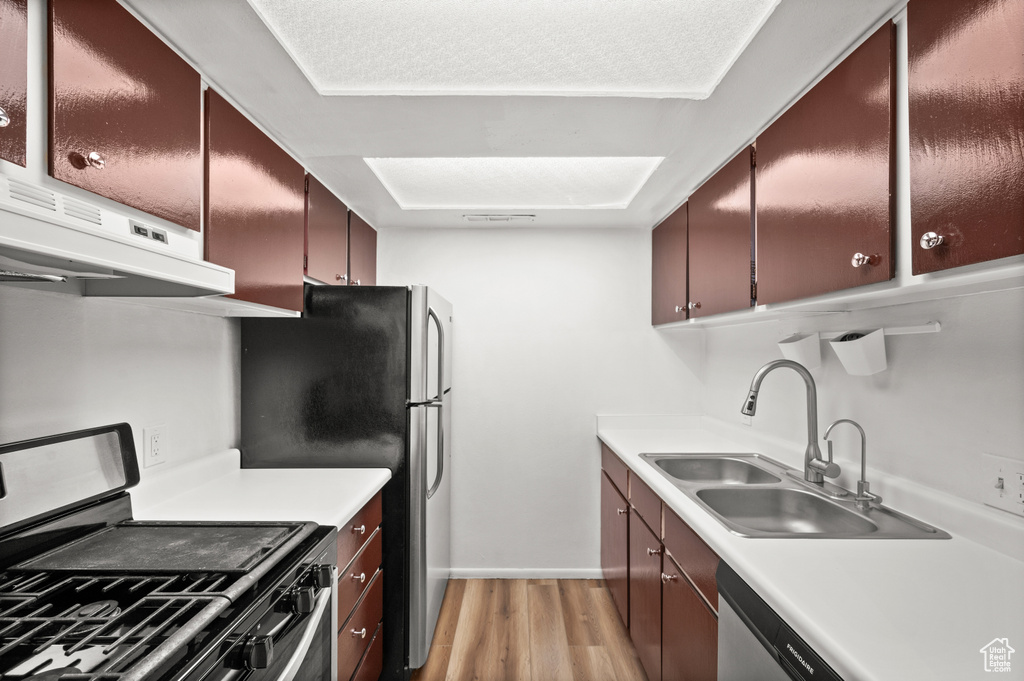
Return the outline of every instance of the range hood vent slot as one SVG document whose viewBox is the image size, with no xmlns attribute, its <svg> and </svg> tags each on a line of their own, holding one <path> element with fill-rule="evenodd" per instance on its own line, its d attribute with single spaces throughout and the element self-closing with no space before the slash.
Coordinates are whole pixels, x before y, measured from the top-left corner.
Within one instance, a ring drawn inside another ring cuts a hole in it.
<svg viewBox="0 0 1024 681">
<path fill-rule="evenodd" d="M 57 210 L 57 203 L 55 193 L 40 187 L 12 179 L 8 179 L 9 195 L 11 199 L 31 204 L 40 208 L 56 212 Z"/>
<path fill-rule="evenodd" d="M 69 216 L 97 225 L 102 225 L 102 216 L 100 210 L 95 207 L 79 201 L 65 197 L 63 201 L 64 213 Z"/>
</svg>

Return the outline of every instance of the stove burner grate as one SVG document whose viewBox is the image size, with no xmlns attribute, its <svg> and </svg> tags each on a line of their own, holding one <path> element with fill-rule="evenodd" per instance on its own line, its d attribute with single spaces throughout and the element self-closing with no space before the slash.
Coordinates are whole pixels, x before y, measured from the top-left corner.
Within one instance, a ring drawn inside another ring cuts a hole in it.
<svg viewBox="0 0 1024 681">
<path fill-rule="evenodd" d="M 164 661 L 156 649 L 167 643 L 167 651 L 180 648 L 181 639 L 192 640 L 200 628 L 214 619 L 230 603 L 223 590 L 234 581 L 224 574 L 113 576 L 70 576 L 60 573 L 11 573 L 0 577 L 0 679 L 53 679 L 103 681 L 133 678 L 139 671 L 138 662 L 145 656 L 146 667 Z"/>
</svg>

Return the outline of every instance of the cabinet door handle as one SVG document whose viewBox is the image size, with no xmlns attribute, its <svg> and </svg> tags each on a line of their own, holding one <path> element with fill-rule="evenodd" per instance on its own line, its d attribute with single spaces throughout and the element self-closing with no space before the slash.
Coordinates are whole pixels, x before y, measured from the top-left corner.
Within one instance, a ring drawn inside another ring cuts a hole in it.
<svg viewBox="0 0 1024 681">
<path fill-rule="evenodd" d="M 628 514 L 628 508 L 624 509 L 617 509 L 617 513 L 620 515 L 623 515 Z"/>
<path fill-rule="evenodd" d="M 365 638 L 367 631 L 365 627 L 360 630 L 351 629 L 351 633 L 353 637 Z"/>
<path fill-rule="evenodd" d="M 698 302 L 689 302 L 687 307 L 691 310 L 697 309 L 701 309 L 701 304 L 698 300 Z"/>
<path fill-rule="evenodd" d="M 351 282 L 350 283 L 355 286 L 360 286 L 361 284 L 361 280 L 358 280 L 358 279 Z"/>
<path fill-rule="evenodd" d="M 366 577 L 365 572 L 364 572 L 357 575 L 353 573 L 350 576 L 353 581 L 357 581 L 364 584 Z"/>
<path fill-rule="evenodd" d="M 97 152 L 93 151 L 88 154 L 86 161 L 89 166 L 96 169 L 101 170 L 105 167 L 105 161 L 101 155 Z"/>
<path fill-rule="evenodd" d="M 661 575 L 661 580 L 663 584 L 667 584 L 667 583 L 675 581 L 678 579 L 678 575 L 670 575 L 663 573 Z"/>
<path fill-rule="evenodd" d="M 363 525 L 357 526 L 352 526 L 352 534 L 357 534 L 364 535 L 366 531 L 366 527 L 364 523 Z"/>
<path fill-rule="evenodd" d="M 851 260 L 852 267 L 861 267 L 866 265 L 870 265 L 872 266 L 877 265 L 880 259 L 878 255 L 867 255 L 859 252 L 854 254 L 853 258 Z"/>
<path fill-rule="evenodd" d="M 10 118 L 6 111 L 2 108 L 0 108 L 0 127 L 7 127 L 10 122 Z"/>
<path fill-rule="evenodd" d="M 661 555 L 661 549 L 659 548 L 655 549 L 649 548 L 648 547 L 647 551 L 648 556 Z"/>
<path fill-rule="evenodd" d="M 344 274 L 337 274 L 336 276 L 336 280 L 339 281 L 346 281 L 348 277 Z"/>
<path fill-rule="evenodd" d="M 682 306 L 676 306 L 674 311 L 678 314 L 685 312 L 687 308 Z"/>
<path fill-rule="evenodd" d="M 923 249 L 928 250 L 932 249 L 940 245 L 944 242 L 944 237 L 934 232 L 925 232 L 922 236 L 919 242 L 920 247 Z"/>
</svg>

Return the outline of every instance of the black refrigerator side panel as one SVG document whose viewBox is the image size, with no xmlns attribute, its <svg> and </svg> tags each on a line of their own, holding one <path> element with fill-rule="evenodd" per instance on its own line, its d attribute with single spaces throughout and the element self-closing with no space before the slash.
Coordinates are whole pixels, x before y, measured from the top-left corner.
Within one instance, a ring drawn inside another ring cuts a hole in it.
<svg viewBox="0 0 1024 681">
<path fill-rule="evenodd" d="M 383 489 L 384 651 L 383 681 L 407 680 L 408 532 L 409 507 L 407 454 L 409 365 L 408 348 L 409 290 L 404 287 L 348 287 L 306 286 L 302 319 L 243 319 L 241 335 L 241 447 L 243 468 L 330 467 L 388 467 L 393 477 Z"/>
<path fill-rule="evenodd" d="M 408 290 L 403 287 L 309 287 L 305 290 L 306 316 L 299 319 L 243 319 L 241 359 L 241 443 L 243 467 L 387 467 L 397 474 L 406 454 L 408 374 Z"/>
</svg>

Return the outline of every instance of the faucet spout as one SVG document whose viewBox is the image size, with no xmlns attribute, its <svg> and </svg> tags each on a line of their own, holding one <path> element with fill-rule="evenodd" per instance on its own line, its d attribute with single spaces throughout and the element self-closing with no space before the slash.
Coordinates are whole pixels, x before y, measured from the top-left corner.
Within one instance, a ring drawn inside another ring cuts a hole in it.
<svg viewBox="0 0 1024 681">
<path fill-rule="evenodd" d="M 744 415 L 754 415 L 761 383 L 768 374 L 779 368 L 788 368 L 794 370 L 804 381 L 806 389 L 806 398 L 808 442 L 804 458 L 804 480 L 821 485 L 825 476 L 836 477 L 839 472 L 838 466 L 834 464 L 825 465 L 818 443 L 816 385 L 810 372 L 802 365 L 792 360 L 780 359 L 767 363 L 758 370 L 752 380 L 747 398 L 741 410 Z"/>
</svg>

